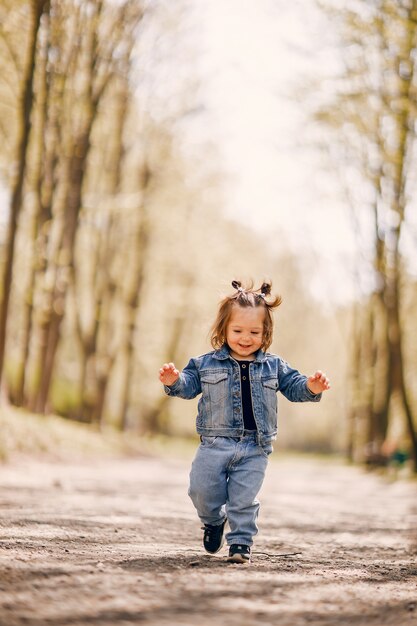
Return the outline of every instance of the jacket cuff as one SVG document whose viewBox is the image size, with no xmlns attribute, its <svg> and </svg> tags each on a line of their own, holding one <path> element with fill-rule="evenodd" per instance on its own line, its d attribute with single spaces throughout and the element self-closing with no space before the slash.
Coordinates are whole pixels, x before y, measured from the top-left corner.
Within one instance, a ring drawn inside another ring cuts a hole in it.
<svg viewBox="0 0 417 626">
<path fill-rule="evenodd" d="M 306 385 L 306 392 L 310 401 L 317 402 L 318 402 L 321 400 L 322 396 L 322 392 L 321 392 L 318 394 L 314 394 L 308 387 L 307 382 Z"/>
<path fill-rule="evenodd" d="M 173 395 L 180 390 L 181 384 L 180 378 L 177 378 L 179 379 L 172 384 L 173 385 L 167 386 L 169 385 L 164 385 L 164 389 L 167 395 Z"/>
</svg>

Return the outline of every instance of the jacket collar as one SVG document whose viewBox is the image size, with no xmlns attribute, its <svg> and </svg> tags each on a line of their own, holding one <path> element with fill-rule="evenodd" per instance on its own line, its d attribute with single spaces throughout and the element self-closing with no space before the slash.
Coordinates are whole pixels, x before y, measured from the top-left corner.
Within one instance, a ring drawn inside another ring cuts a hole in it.
<svg viewBox="0 0 417 626">
<path fill-rule="evenodd" d="M 230 350 L 227 344 L 224 344 L 221 349 L 214 351 L 213 357 L 219 360 L 225 360 L 230 358 Z M 266 356 L 263 350 L 259 349 L 255 354 L 254 362 L 262 363 L 262 362 L 266 361 Z"/>
</svg>

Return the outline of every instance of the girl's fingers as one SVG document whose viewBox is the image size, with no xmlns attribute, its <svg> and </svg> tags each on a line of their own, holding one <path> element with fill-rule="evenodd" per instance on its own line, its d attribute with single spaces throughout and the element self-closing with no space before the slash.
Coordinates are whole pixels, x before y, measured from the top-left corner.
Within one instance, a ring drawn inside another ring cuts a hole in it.
<svg viewBox="0 0 417 626">
<path fill-rule="evenodd" d="M 179 376 L 179 372 L 175 367 L 174 363 L 165 363 L 159 370 L 159 377 L 160 381 L 166 384 L 172 384 L 172 380 L 174 381 Z"/>
<path fill-rule="evenodd" d="M 322 385 L 323 389 L 330 389 L 330 382 L 326 374 L 320 370 L 319 370 L 310 378 L 312 378 L 312 382 L 316 381 L 320 383 Z"/>
<path fill-rule="evenodd" d="M 172 363 L 165 363 L 160 369 L 159 371 L 162 372 L 166 372 L 171 370 L 174 371 L 176 370 L 175 365 Z"/>
<path fill-rule="evenodd" d="M 329 389 L 330 387 L 330 382 L 326 375 L 324 373 L 320 378 L 320 382 L 321 382 L 325 389 Z"/>
</svg>

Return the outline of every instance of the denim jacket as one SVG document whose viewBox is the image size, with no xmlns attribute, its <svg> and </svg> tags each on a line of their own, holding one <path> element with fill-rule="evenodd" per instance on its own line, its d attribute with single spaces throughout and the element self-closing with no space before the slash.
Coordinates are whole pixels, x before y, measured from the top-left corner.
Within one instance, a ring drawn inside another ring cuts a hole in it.
<svg viewBox="0 0 417 626">
<path fill-rule="evenodd" d="M 196 421 L 197 431 L 200 435 L 233 437 L 242 436 L 244 428 L 241 401 L 240 365 L 230 356 L 228 345 L 224 345 L 221 349 L 191 359 L 180 375 L 179 379 L 172 385 L 163 387 L 168 395 L 187 399 L 191 399 L 202 393 L 198 406 L 198 413 Z M 289 400 L 294 402 L 317 401 L 321 400 L 321 394 L 312 394 L 307 386 L 307 378 L 278 356 L 258 350 L 253 361 L 249 365 L 253 410 L 258 432 L 258 442 L 264 446 L 277 436 L 277 392 L 279 391 Z"/>
</svg>

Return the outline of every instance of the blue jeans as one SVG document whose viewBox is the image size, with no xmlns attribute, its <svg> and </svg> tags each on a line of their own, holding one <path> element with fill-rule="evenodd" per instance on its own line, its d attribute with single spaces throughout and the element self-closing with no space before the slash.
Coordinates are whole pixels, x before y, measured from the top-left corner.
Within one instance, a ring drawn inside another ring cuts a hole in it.
<svg viewBox="0 0 417 626">
<path fill-rule="evenodd" d="M 256 522 L 260 505 L 256 497 L 262 485 L 268 461 L 268 455 L 272 450 L 272 445 L 264 449 L 256 442 L 256 432 L 240 437 L 201 437 L 201 442 L 191 467 L 189 495 L 203 524 L 220 525 L 226 516 L 231 530 L 226 535 L 227 544 L 243 544 L 251 546 L 253 542 L 253 537 L 258 531 Z"/>
</svg>

